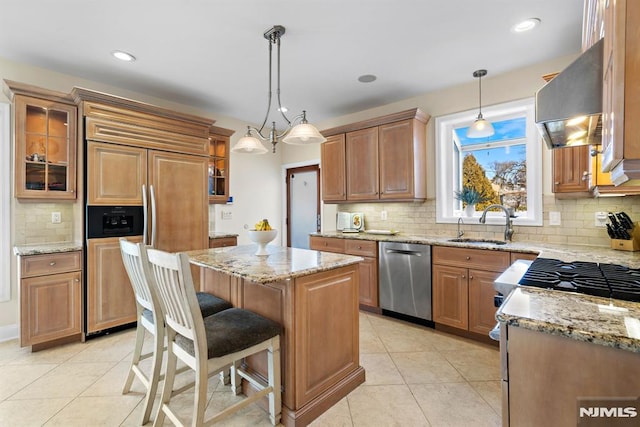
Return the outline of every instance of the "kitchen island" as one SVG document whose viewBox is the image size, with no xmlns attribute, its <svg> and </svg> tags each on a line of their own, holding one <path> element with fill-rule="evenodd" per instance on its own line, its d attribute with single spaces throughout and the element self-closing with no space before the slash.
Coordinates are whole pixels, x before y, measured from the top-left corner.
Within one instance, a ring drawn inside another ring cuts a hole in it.
<svg viewBox="0 0 640 427">
<path fill-rule="evenodd" d="M 305 426 L 365 381 L 365 372 L 359 363 L 358 263 L 363 259 L 355 256 L 267 245 L 268 256 L 256 256 L 257 245 L 237 246 L 187 252 L 191 263 L 201 267 L 200 290 L 212 293 L 231 302 L 234 306 L 250 310 L 280 323 L 284 328 L 281 344 L 282 378 L 282 423 L 286 426 Z M 262 354 L 247 360 L 251 368 L 266 374 L 266 355 Z M 253 392 L 251 385 L 244 383 L 243 389 L 248 395 Z"/>
<path fill-rule="evenodd" d="M 501 322 L 500 339 L 503 395 L 503 426 L 540 425 L 577 425 L 587 417 L 596 415 L 593 408 L 640 408 L 640 377 L 637 370 L 640 365 L 640 303 L 522 286 L 512 292 L 498 311 L 497 318 Z M 615 416 L 629 416 L 623 411 Z"/>
</svg>

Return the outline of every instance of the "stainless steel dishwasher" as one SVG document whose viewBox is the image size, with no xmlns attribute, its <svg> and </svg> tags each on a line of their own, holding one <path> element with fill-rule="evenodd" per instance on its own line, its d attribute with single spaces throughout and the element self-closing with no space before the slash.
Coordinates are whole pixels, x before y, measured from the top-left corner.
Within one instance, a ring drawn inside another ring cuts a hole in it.
<svg viewBox="0 0 640 427">
<path fill-rule="evenodd" d="M 430 245 L 388 242 L 381 242 L 379 246 L 379 281 L 380 305 L 384 312 L 388 311 L 428 321 L 432 320 L 431 254 Z"/>
</svg>

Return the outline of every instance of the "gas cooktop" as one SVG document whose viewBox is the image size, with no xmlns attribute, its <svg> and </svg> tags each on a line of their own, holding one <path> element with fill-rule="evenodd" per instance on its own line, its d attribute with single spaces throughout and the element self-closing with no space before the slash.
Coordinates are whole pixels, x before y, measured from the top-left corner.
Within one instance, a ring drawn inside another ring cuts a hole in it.
<svg viewBox="0 0 640 427">
<path fill-rule="evenodd" d="M 520 285 L 575 292 L 596 296 L 619 299 L 629 301 L 640 302 L 640 270 L 613 264 L 600 264 L 592 262 L 564 262 L 556 259 L 536 258 L 520 281 Z"/>
</svg>

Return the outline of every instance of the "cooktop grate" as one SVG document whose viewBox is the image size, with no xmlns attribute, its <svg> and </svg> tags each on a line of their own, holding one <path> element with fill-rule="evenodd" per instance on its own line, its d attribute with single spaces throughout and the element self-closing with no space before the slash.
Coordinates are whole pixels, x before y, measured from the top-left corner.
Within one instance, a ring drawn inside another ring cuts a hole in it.
<svg viewBox="0 0 640 427">
<path fill-rule="evenodd" d="M 640 270 L 630 269 L 623 266 L 611 264 L 599 264 L 591 262 L 564 262 L 556 259 L 536 258 L 520 281 L 520 285 L 531 286 L 550 289 L 576 292 L 591 295 L 640 302 Z"/>
</svg>

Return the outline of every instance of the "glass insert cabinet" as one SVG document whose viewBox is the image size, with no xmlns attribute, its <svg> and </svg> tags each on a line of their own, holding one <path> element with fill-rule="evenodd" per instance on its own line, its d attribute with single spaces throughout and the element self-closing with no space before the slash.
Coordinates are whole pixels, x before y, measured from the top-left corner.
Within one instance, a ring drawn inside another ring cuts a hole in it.
<svg viewBox="0 0 640 427">
<path fill-rule="evenodd" d="M 229 170 L 230 136 L 235 132 L 215 126 L 210 127 L 209 144 L 208 182 L 208 196 L 210 204 L 222 204 L 227 202 L 229 195 Z"/>
<path fill-rule="evenodd" d="M 27 96 L 16 95 L 14 99 L 16 154 L 16 163 L 15 194 L 17 198 L 32 199 L 76 199 L 76 174 L 75 170 L 76 152 L 76 131 L 77 109 L 75 105 Z"/>
</svg>

